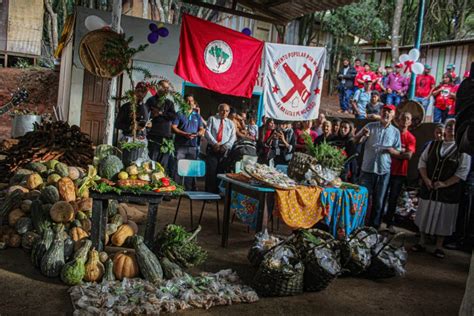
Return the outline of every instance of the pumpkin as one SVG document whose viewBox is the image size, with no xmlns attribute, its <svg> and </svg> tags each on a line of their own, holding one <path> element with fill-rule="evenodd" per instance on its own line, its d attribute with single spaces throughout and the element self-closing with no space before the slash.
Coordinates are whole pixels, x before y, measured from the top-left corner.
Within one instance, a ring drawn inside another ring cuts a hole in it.
<svg viewBox="0 0 474 316">
<path fill-rule="evenodd" d="M 48 185 L 55 185 L 61 178 L 61 176 L 60 175 L 56 173 L 53 173 L 49 175 L 46 182 L 47 182 Z"/>
<path fill-rule="evenodd" d="M 41 261 L 46 252 L 50 247 L 53 240 L 54 233 L 53 232 L 51 228 L 46 228 L 43 233 L 42 238 L 41 238 L 35 243 L 32 245 L 31 261 L 35 267 L 40 267 L 41 263 Z"/>
<path fill-rule="evenodd" d="M 53 185 L 49 185 L 47 186 L 41 190 L 41 193 L 40 198 L 43 202 L 53 204 L 59 201 L 60 198 L 58 189 L 54 186 Z"/>
<path fill-rule="evenodd" d="M 57 163 L 58 164 L 59 162 L 60 161 L 52 159 L 54 160 L 50 160 L 44 163 L 47 168 L 51 170 L 54 170 Z"/>
<path fill-rule="evenodd" d="M 30 215 L 32 220 L 33 227 L 39 234 L 43 234 L 44 230 L 50 227 L 52 223 L 51 222 L 49 214 L 49 209 L 47 210 L 44 209 L 42 203 L 38 200 L 36 200 L 32 202 Z"/>
<path fill-rule="evenodd" d="M 76 180 L 80 178 L 80 174 L 79 170 L 75 167 L 68 167 L 68 177 L 72 179 L 72 180 Z"/>
<path fill-rule="evenodd" d="M 64 265 L 61 271 L 60 277 L 62 281 L 66 284 L 71 286 L 80 284 L 85 275 L 85 266 L 83 258 L 76 258 L 69 262 Z"/>
<path fill-rule="evenodd" d="M 120 225 L 116 232 L 112 235 L 111 241 L 113 245 L 118 246 L 122 246 L 125 242 L 127 238 L 133 236 L 134 234 L 133 228 L 126 224 Z"/>
<path fill-rule="evenodd" d="M 22 247 L 23 248 L 27 250 L 31 250 L 33 246 L 33 244 L 37 242 L 40 238 L 40 235 L 34 232 L 30 231 L 22 235 L 21 245 Z"/>
<path fill-rule="evenodd" d="M 51 218 L 54 222 L 61 223 L 65 223 L 70 222 L 74 220 L 74 210 L 73 208 L 68 202 L 64 201 L 59 201 L 54 204 L 50 210 L 50 214 Z"/>
<path fill-rule="evenodd" d="M 122 251 L 115 254 L 113 262 L 114 276 L 119 280 L 123 280 L 123 278 L 133 278 L 137 276 L 139 272 L 139 268 L 134 254 L 127 251 Z"/>
<path fill-rule="evenodd" d="M 38 173 L 42 173 L 47 171 L 48 167 L 47 169 L 46 165 L 40 162 L 31 162 L 26 165 L 26 168 Z"/>
<path fill-rule="evenodd" d="M 80 220 L 81 226 L 79 227 L 82 227 L 86 232 L 90 232 L 92 227 L 92 223 L 90 219 L 89 218 L 85 218 L 85 219 Z"/>
<path fill-rule="evenodd" d="M 8 216 L 8 222 L 11 227 L 15 227 L 16 224 L 18 220 L 27 215 L 20 209 L 15 209 L 9 213 Z"/>
<path fill-rule="evenodd" d="M 81 198 L 78 202 L 78 210 L 81 211 L 91 211 L 93 206 L 93 199 L 91 198 Z"/>
<path fill-rule="evenodd" d="M 105 251 L 101 251 L 100 253 L 99 251 L 99 258 L 100 262 L 104 263 L 105 265 L 105 263 L 108 259 L 109 258 L 107 253 Z"/>
<path fill-rule="evenodd" d="M 109 155 L 104 158 L 99 162 L 98 169 L 98 175 L 103 178 L 111 180 L 115 179 L 118 174 L 124 167 L 124 166 L 120 158 L 114 155 Z"/>
<path fill-rule="evenodd" d="M 67 202 L 74 201 L 76 200 L 76 195 L 75 191 L 76 189 L 74 183 L 71 179 L 67 177 L 63 177 L 58 181 L 58 185 L 59 195 L 61 199 Z"/>
<path fill-rule="evenodd" d="M 114 268 L 113 261 L 109 258 L 105 263 L 105 273 L 103 277 L 103 281 L 115 281 L 116 278 L 115 277 L 113 269 Z"/>
<path fill-rule="evenodd" d="M 18 234 L 15 233 L 10 235 L 7 243 L 8 247 L 17 248 L 21 246 L 21 236 Z"/>
<path fill-rule="evenodd" d="M 138 234 L 138 225 L 133 221 L 129 220 L 127 223 L 128 226 L 129 224 L 130 228 L 131 226 L 133 230 L 135 235 Z"/>
<path fill-rule="evenodd" d="M 92 246 L 92 241 L 88 239 L 81 240 L 81 245 L 78 249 L 74 254 L 74 258 L 80 258 L 85 262 L 86 262 L 88 253 L 90 250 Z"/>
<path fill-rule="evenodd" d="M 20 209 L 25 213 L 29 213 L 30 211 L 31 206 L 32 202 L 33 201 L 29 200 L 25 199 L 27 200 L 23 200 L 20 205 Z"/>
<path fill-rule="evenodd" d="M 27 187 L 28 189 L 32 190 L 38 188 L 42 183 L 43 185 L 43 180 L 41 176 L 37 173 L 33 173 L 27 177 L 27 183 L 26 181 Z"/>
<path fill-rule="evenodd" d="M 152 283 L 156 284 L 161 282 L 163 278 L 163 271 L 156 255 L 145 245 L 143 241 L 143 237 L 136 235 L 132 237 L 132 242 L 135 250 L 135 254 L 139 268 L 145 279 Z"/>
<path fill-rule="evenodd" d="M 61 270 L 65 263 L 64 250 L 64 246 L 63 233 L 62 235 L 64 229 L 63 225 L 59 225 L 56 227 L 56 231 L 54 239 L 50 247 L 45 254 L 41 261 L 41 266 L 40 266 L 42 274 L 48 277 L 56 277 L 60 275 Z"/>
<path fill-rule="evenodd" d="M 89 234 L 81 227 L 73 227 L 70 231 L 69 233 L 72 239 L 77 242 L 78 241 L 83 239 L 89 237 Z"/>
<path fill-rule="evenodd" d="M 29 231 L 33 230 L 32 220 L 28 217 L 22 217 L 18 219 L 15 225 L 16 232 L 21 235 L 22 235 L 28 232 Z"/>
<path fill-rule="evenodd" d="M 66 236 L 66 237 L 64 240 L 64 256 L 66 261 L 73 255 L 74 251 L 75 242 L 74 241 L 70 236 Z"/>
<path fill-rule="evenodd" d="M 56 164 L 54 168 L 55 172 L 62 177 L 68 177 L 69 173 L 69 170 L 67 165 L 63 163 L 60 162 Z"/>
<path fill-rule="evenodd" d="M 100 262 L 99 257 L 99 252 L 93 249 L 89 252 L 88 260 L 85 266 L 85 271 L 84 280 L 88 282 L 97 282 L 101 280 L 105 272 L 105 270 L 104 265 Z"/>
</svg>

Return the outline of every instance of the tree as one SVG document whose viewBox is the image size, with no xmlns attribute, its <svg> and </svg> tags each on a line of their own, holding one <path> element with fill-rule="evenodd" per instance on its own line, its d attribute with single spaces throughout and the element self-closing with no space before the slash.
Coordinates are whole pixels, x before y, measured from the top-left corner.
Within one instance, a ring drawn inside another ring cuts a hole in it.
<svg viewBox="0 0 474 316">
<path fill-rule="evenodd" d="M 398 61 L 399 53 L 400 28 L 401 19 L 403 8 L 404 0 L 396 0 L 395 4 L 395 8 L 394 10 L 392 27 L 391 42 L 392 60 L 394 63 L 397 59 Z"/>
</svg>

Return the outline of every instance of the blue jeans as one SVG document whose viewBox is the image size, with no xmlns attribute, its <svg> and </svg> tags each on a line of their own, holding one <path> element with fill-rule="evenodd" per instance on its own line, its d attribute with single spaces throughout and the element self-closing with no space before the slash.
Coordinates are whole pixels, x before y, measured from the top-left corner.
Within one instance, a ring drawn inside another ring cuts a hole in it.
<svg viewBox="0 0 474 316">
<path fill-rule="evenodd" d="M 339 97 L 340 107 L 342 111 L 348 111 L 350 108 L 350 100 L 353 94 L 353 90 L 352 89 L 348 89 L 342 86 L 339 86 Z"/>
<path fill-rule="evenodd" d="M 446 120 L 448 113 L 449 109 L 443 110 L 438 109 L 440 108 L 434 107 L 434 111 L 433 120 L 434 123 L 444 123 Z"/>
<path fill-rule="evenodd" d="M 355 114 L 355 119 L 359 120 L 363 120 L 366 119 L 366 115 Z"/>
<path fill-rule="evenodd" d="M 366 187 L 368 191 L 369 196 L 371 199 L 372 203 L 368 225 L 369 225 L 378 229 L 380 225 L 382 220 L 384 201 L 385 194 L 387 190 L 390 177 L 390 173 L 380 175 L 373 173 L 363 172 L 362 170 L 359 181 L 359 185 Z"/>
<path fill-rule="evenodd" d="M 394 224 L 394 217 L 396 210 L 398 199 L 401 193 L 404 184 L 406 180 L 406 176 L 392 175 L 391 174 L 388 188 L 386 202 L 388 204 L 387 208 L 387 212 L 385 216 L 385 221 L 388 227 L 389 226 Z"/>
<path fill-rule="evenodd" d="M 430 98 L 415 97 L 414 100 L 420 103 L 423 107 L 425 111 L 426 112 L 430 102 Z"/>
<path fill-rule="evenodd" d="M 401 100 L 401 96 L 396 93 L 397 92 L 393 92 L 389 94 L 387 94 L 386 104 L 392 104 L 396 106 L 398 106 Z"/>
</svg>

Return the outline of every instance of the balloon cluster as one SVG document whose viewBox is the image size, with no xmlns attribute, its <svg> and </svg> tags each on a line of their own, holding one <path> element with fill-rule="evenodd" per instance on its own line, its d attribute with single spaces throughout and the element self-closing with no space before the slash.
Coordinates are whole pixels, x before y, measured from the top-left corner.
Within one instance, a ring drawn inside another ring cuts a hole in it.
<svg viewBox="0 0 474 316">
<path fill-rule="evenodd" d="M 420 52 L 418 49 L 414 48 L 410 50 L 408 54 L 402 54 L 399 58 L 400 64 L 401 62 L 404 66 L 404 72 L 411 72 L 417 75 L 419 75 L 423 73 L 424 69 L 424 65 L 421 63 L 417 62 L 420 56 Z"/>
<path fill-rule="evenodd" d="M 151 32 L 148 36 L 148 41 L 152 44 L 156 43 L 160 37 L 166 38 L 169 34 L 169 30 L 162 24 L 161 23 L 158 27 L 155 23 L 150 23 L 149 26 L 149 28 Z"/>
<path fill-rule="evenodd" d="M 252 32 L 251 29 L 246 27 L 247 28 L 243 28 L 241 32 L 246 35 L 249 36 L 253 33 Z"/>
</svg>

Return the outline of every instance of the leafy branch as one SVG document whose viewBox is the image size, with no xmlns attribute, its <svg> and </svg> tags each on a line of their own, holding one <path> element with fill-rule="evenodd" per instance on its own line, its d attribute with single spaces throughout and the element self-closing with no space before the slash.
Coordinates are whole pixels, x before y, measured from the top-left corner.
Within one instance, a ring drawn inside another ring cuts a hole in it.
<svg viewBox="0 0 474 316">
<path fill-rule="evenodd" d="M 304 132 L 303 136 L 308 153 L 315 158 L 320 165 L 329 169 L 338 171 L 343 169 L 346 158 L 342 150 L 334 146 L 330 145 L 324 141 L 324 142 L 316 146 L 313 142 L 309 134 L 305 133 Z"/>
</svg>

